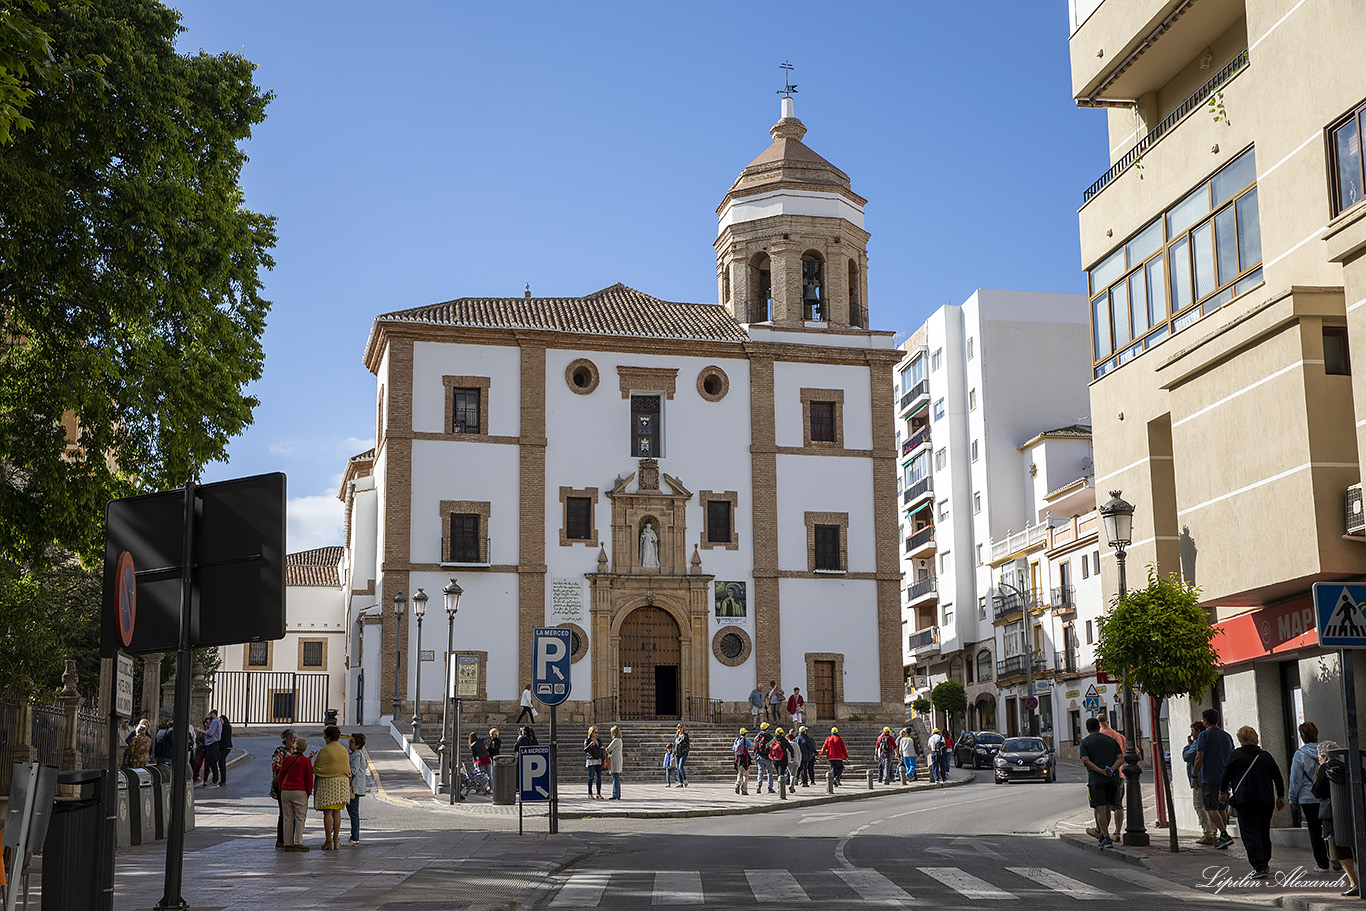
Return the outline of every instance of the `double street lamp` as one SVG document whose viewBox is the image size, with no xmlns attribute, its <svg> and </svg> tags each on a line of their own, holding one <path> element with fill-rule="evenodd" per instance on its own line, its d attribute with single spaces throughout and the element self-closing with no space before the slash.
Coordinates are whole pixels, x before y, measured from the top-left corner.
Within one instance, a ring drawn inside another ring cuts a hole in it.
<svg viewBox="0 0 1366 911">
<path fill-rule="evenodd" d="M 453 772 L 452 753 L 459 748 L 449 742 L 447 736 L 452 687 L 451 678 L 454 661 L 450 660 L 453 653 L 453 627 L 463 590 L 453 577 L 449 584 L 443 588 L 444 603 L 448 618 L 448 639 L 446 679 L 443 695 L 442 734 L 438 749 L 441 782 L 450 796 L 450 803 L 454 802 L 459 791 L 458 778 Z"/>
<path fill-rule="evenodd" d="M 402 619 L 407 600 L 402 591 L 393 596 L 393 608 L 396 620 L 396 636 L 394 688 L 392 706 L 392 718 L 396 724 L 398 720 L 401 706 L 399 687 L 402 653 Z"/>
<path fill-rule="evenodd" d="M 1133 697 L 1126 667 L 1123 671 L 1122 683 L 1126 748 L 1124 758 L 1126 825 L 1122 840 L 1124 845 L 1143 846 L 1149 845 L 1149 837 L 1144 824 L 1139 759 L 1136 746 L 1138 729 Z M 1105 528 L 1109 545 L 1116 550 L 1118 569 L 1118 589 L 1121 602 L 1126 596 L 1126 551 L 1132 540 L 1132 524 L 1135 507 L 1121 498 L 1121 490 L 1110 491 L 1111 499 L 1098 509 Z"/>
<path fill-rule="evenodd" d="M 420 725 L 421 721 L 420 702 L 421 689 L 420 685 L 421 659 L 422 624 L 425 617 L 428 598 L 423 589 L 419 588 L 412 598 L 415 616 L 417 621 L 416 666 L 416 675 L 414 701 L 414 710 L 411 723 L 413 733 L 412 739 L 415 744 L 420 740 Z"/>
</svg>

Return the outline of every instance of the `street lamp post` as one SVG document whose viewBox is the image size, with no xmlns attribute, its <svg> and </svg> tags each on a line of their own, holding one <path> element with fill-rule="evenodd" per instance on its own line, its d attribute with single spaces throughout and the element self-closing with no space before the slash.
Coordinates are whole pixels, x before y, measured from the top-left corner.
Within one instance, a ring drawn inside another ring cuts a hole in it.
<svg viewBox="0 0 1366 911">
<path fill-rule="evenodd" d="M 1144 825 L 1139 759 L 1137 751 L 1138 729 L 1132 690 L 1127 667 L 1123 670 L 1122 688 L 1125 718 L 1126 748 L 1124 759 L 1126 826 L 1122 841 L 1128 846 L 1145 846 L 1149 844 L 1149 837 Z M 1106 530 L 1108 542 L 1115 550 L 1117 555 L 1119 596 L 1121 602 L 1126 596 L 1126 551 L 1132 539 L 1132 523 L 1135 507 L 1121 498 L 1121 490 L 1110 491 L 1111 499 L 1098 509 Z"/>
<path fill-rule="evenodd" d="M 395 723 L 398 722 L 401 704 L 399 687 L 402 651 L 402 619 L 406 603 L 405 595 L 401 591 L 393 597 L 393 608 L 396 620 L 396 657 L 392 706 L 392 717 Z"/>
<path fill-rule="evenodd" d="M 442 785 L 446 788 L 452 803 L 459 788 L 457 783 L 453 781 L 451 757 L 451 745 L 448 739 L 448 728 L 451 687 L 453 640 L 453 625 L 459 607 L 460 597 L 463 591 L 454 578 L 443 588 L 444 604 L 448 617 L 448 647 L 446 655 L 446 664 L 445 687 L 443 691 L 442 734 L 438 749 Z"/>
<path fill-rule="evenodd" d="M 421 659 L 422 626 L 425 616 L 428 598 L 423 589 L 419 588 L 412 598 L 414 611 L 417 622 L 416 665 L 416 673 L 414 703 L 414 710 L 411 722 L 413 733 L 412 737 L 414 744 L 420 740 L 420 727 L 421 721 L 420 702 L 421 690 L 420 685 Z"/>
</svg>

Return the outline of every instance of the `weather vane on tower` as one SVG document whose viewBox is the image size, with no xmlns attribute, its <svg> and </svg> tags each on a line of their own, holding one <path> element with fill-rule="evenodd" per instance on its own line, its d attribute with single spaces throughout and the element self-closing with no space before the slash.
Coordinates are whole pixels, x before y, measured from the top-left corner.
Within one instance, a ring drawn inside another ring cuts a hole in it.
<svg viewBox="0 0 1366 911">
<path fill-rule="evenodd" d="M 779 66 L 784 70 L 785 88 L 777 90 L 777 94 L 783 95 L 788 98 L 797 93 L 797 86 L 790 83 L 790 74 L 795 66 L 786 61 Z"/>
</svg>

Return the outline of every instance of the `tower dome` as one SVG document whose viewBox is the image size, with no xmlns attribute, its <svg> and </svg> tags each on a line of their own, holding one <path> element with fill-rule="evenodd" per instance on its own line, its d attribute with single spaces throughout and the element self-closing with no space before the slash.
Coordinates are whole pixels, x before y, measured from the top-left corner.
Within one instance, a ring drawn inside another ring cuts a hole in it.
<svg viewBox="0 0 1366 911">
<path fill-rule="evenodd" d="M 781 117 L 769 131 L 773 142 L 741 172 L 718 207 L 717 265 L 720 300 L 740 322 L 828 329 L 867 329 L 866 280 L 868 234 L 864 229 L 863 198 L 853 192 L 849 176 L 803 143 L 807 128 L 795 115 L 793 98 L 782 97 Z"/>
</svg>

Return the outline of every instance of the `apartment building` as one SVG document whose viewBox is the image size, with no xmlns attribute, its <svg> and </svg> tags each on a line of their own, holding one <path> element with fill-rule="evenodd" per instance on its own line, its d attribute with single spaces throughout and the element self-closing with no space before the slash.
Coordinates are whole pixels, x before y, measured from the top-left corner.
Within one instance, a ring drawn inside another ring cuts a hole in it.
<svg viewBox="0 0 1366 911">
<path fill-rule="evenodd" d="M 1140 581 L 1148 564 L 1198 584 L 1219 635 L 1224 679 L 1204 701 L 1171 706 L 1175 730 L 1210 703 L 1222 709 L 1230 728 L 1251 724 L 1283 769 L 1297 743 L 1297 722 L 1313 719 L 1325 738 L 1345 735 L 1337 655 L 1317 649 L 1311 610 L 1313 582 L 1356 578 L 1366 571 L 1362 520 L 1343 508 L 1359 481 L 1366 389 L 1358 394 L 1348 350 L 1366 345 L 1366 221 L 1360 144 L 1366 103 L 1366 76 L 1359 64 L 1366 18 L 1353 0 L 1072 0 L 1071 69 L 1075 102 L 1102 110 L 1109 123 L 1110 160 L 1078 200 L 1081 251 L 1090 297 L 1096 486 L 1136 504 L 1128 578 Z M 1101 547 L 1102 584 L 1107 597 L 1117 590 L 1115 555 Z M 1193 828 L 1192 809 L 1178 800 L 1178 823 Z"/>
<path fill-rule="evenodd" d="M 990 541 L 1026 527 L 1031 520 L 1018 467 L 1021 444 L 1038 435 L 1040 427 L 1064 427 L 1087 419 L 1086 302 L 1082 295 L 979 289 L 962 304 L 941 306 L 905 343 L 897 378 L 903 634 L 908 701 L 928 693 L 938 682 L 952 678 L 964 684 L 969 696 L 967 727 L 995 727 L 997 716 L 996 670 L 998 651 L 990 604 L 993 586 L 988 564 Z"/>
</svg>

